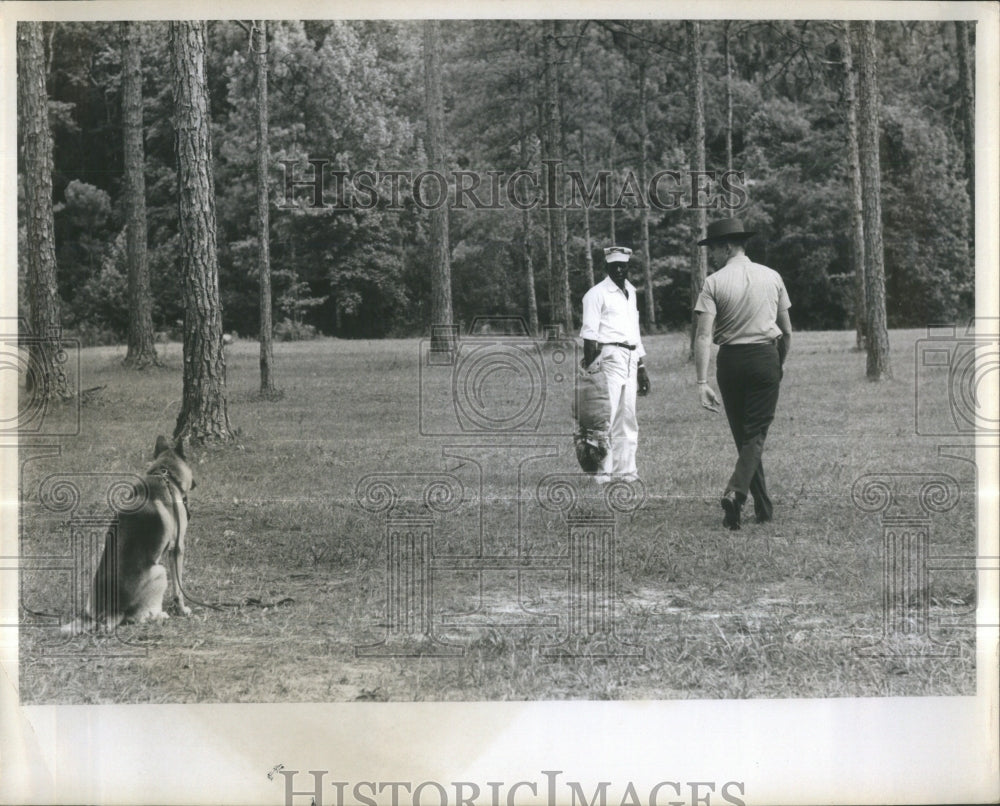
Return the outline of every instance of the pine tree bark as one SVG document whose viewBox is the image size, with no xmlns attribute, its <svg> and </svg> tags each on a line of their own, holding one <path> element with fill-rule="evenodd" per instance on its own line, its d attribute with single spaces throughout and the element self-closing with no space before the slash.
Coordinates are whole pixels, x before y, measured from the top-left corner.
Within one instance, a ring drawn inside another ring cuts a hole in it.
<svg viewBox="0 0 1000 806">
<path fill-rule="evenodd" d="M 595 286 L 595 276 L 593 256 L 593 244 L 590 223 L 589 206 L 584 202 L 583 209 L 585 248 L 585 264 L 588 288 Z M 580 134 L 581 148 L 581 171 L 584 181 L 587 182 L 588 174 L 587 145 L 584 132 L 581 130 Z"/>
<path fill-rule="evenodd" d="M 645 302 L 647 327 L 652 328 L 656 325 L 655 303 L 649 241 L 649 201 L 643 201 L 640 209 L 641 215 L 641 244 L 646 298 Z M 648 162 L 647 149 L 649 134 L 646 105 L 647 85 L 645 60 L 639 64 L 639 105 L 640 127 L 640 185 L 645 190 L 647 186 L 648 172 Z"/>
<path fill-rule="evenodd" d="M 862 190 L 858 146 L 858 105 L 855 87 L 856 75 L 853 58 L 853 45 L 851 39 L 850 23 L 845 21 L 842 30 L 842 43 L 845 77 L 845 95 L 847 111 L 848 157 L 850 174 L 851 212 L 851 261 L 854 277 L 854 314 L 857 351 L 865 349 L 865 334 L 867 326 L 865 280 L 864 224 L 863 215 Z"/>
<path fill-rule="evenodd" d="M 965 171 L 969 204 L 968 241 L 971 259 L 974 259 L 975 227 L 975 109 L 974 86 L 974 56 L 971 50 L 971 33 L 974 23 L 956 20 L 954 26 L 956 35 L 959 79 L 958 84 Z"/>
<path fill-rule="evenodd" d="M 615 162 L 616 156 L 617 128 L 614 121 L 614 111 L 610 83 L 605 81 L 605 98 L 607 102 L 607 128 L 609 137 L 608 141 L 607 162 L 609 173 L 609 197 L 611 201 L 609 212 L 609 233 L 611 245 L 617 245 L 616 226 L 616 210 L 614 206 L 617 196 Z"/>
<path fill-rule="evenodd" d="M 532 336 L 537 336 L 539 332 L 539 316 L 535 285 L 535 277 L 531 244 L 531 212 L 524 208 L 521 212 L 521 246 L 522 258 L 524 267 L 528 309 L 528 327 Z M 520 103 L 519 108 L 520 135 L 519 139 L 520 169 L 527 171 L 531 169 L 527 142 L 528 130 L 524 105 Z M 519 86 L 523 85 L 523 75 L 519 60 Z"/>
<path fill-rule="evenodd" d="M 704 172 L 706 167 L 705 147 L 706 131 L 704 105 L 704 94 L 700 23 L 696 21 L 686 22 L 687 30 L 688 58 L 691 81 L 692 133 L 691 148 L 691 164 L 696 171 Z M 689 360 L 693 360 L 697 318 L 693 308 L 707 277 L 707 254 L 705 249 L 696 245 L 696 241 L 705 237 L 707 225 L 707 211 L 703 206 L 697 210 L 697 224 L 695 244 L 692 248 L 690 279 L 692 321 L 690 331 Z"/>
<path fill-rule="evenodd" d="M 543 42 L 545 58 L 544 93 L 544 123 L 547 158 L 549 162 L 544 171 L 546 186 L 545 200 L 550 223 L 550 248 L 552 259 L 552 277 L 551 286 L 553 295 L 551 315 L 552 324 L 561 326 L 565 334 L 573 327 L 573 307 L 569 289 L 568 266 L 564 245 L 566 241 L 566 222 L 562 210 L 558 209 L 557 203 L 564 170 L 561 151 L 561 127 L 559 95 L 557 40 L 559 33 L 559 21 L 545 20 L 543 31 Z"/>
<path fill-rule="evenodd" d="M 17 24 L 18 71 L 17 78 L 20 107 L 19 127 L 22 141 L 27 245 L 28 335 L 29 370 L 25 379 L 25 392 L 31 400 L 31 410 L 47 402 L 71 397 L 68 381 L 61 367 L 60 306 L 57 288 L 54 228 L 52 196 L 53 192 L 52 176 L 53 168 L 52 141 L 48 118 L 48 105 L 42 22 L 22 22 Z M 27 407 L 19 403 L 19 411 Z"/>
<path fill-rule="evenodd" d="M 555 217 L 551 209 L 545 209 L 546 267 L 548 298 L 548 324 L 553 325 L 559 324 L 561 307 L 560 303 L 561 295 L 559 291 L 558 276 L 555 257 L 556 249 L 556 238 Z M 548 153 L 547 149 L 542 153 Z"/>
<path fill-rule="evenodd" d="M 268 93 L 268 45 L 266 20 L 257 20 L 251 33 L 253 50 L 255 58 L 257 121 L 257 211 L 259 302 L 259 340 L 260 392 L 262 396 L 273 395 L 276 391 L 273 376 L 273 338 L 271 273 L 269 243 L 270 232 L 269 224 L 268 173 L 270 159 L 269 150 Z"/>
<path fill-rule="evenodd" d="M 879 146 L 880 127 L 877 49 L 874 21 L 858 22 L 859 41 L 858 62 L 859 160 L 862 185 L 867 322 L 866 333 L 868 379 L 874 381 L 892 377 L 886 319 L 886 313 Z"/>
<path fill-rule="evenodd" d="M 423 23 L 423 50 L 425 81 L 425 99 L 427 119 L 427 153 L 429 170 L 444 174 L 444 119 L 442 82 L 440 26 L 438 20 L 428 20 Z M 451 326 L 453 322 L 453 312 L 451 284 L 449 218 L 447 203 L 430 210 L 431 293 L 431 325 L 436 326 Z"/>
<path fill-rule="evenodd" d="M 528 327 L 532 336 L 537 336 L 540 331 L 539 316 L 537 298 L 535 287 L 535 276 L 531 244 L 531 222 L 529 210 L 522 210 L 522 255 L 524 263 L 528 306 Z"/>
<path fill-rule="evenodd" d="M 124 21 L 121 25 L 123 74 L 122 79 L 122 97 L 124 169 L 124 199 L 126 219 L 126 249 L 128 272 L 129 321 L 127 354 L 124 360 L 125 366 L 139 369 L 161 364 L 156 353 L 152 317 L 152 307 L 147 246 L 147 224 L 144 167 L 142 72 L 140 41 L 141 23 Z"/>
<path fill-rule="evenodd" d="M 733 63 L 730 45 L 730 28 L 731 24 L 728 20 L 723 23 L 723 34 L 724 56 L 726 72 L 725 90 L 726 104 L 726 126 L 725 131 L 726 153 L 726 163 L 727 171 L 732 172 L 734 168 L 733 143 Z"/>
<path fill-rule="evenodd" d="M 173 435 L 201 443 L 232 441 L 234 434 L 228 417 L 221 309 L 219 298 L 216 213 L 208 95 L 205 69 L 206 23 L 202 21 L 170 22 L 172 81 L 176 132 L 180 230 L 185 310 L 183 353 L 184 358 L 182 404 Z"/>
<path fill-rule="evenodd" d="M 563 124 L 562 70 L 560 64 L 557 68 L 556 74 L 560 138 L 560 176 L 563 194 L 558 213 L 560 220 L 559 228 L 561 239 L 560 246 L 562 255 L 561 262 L 566 268 L 565 293 L 567 316 L 567 331 L 572 330 L 574 326 L 574 308 L 570 288 L 569 230 L 567 206 L 570 193 L 570 181 L 565 166 L 562 161 L 569 153 L 566 128 Z"/>
</svg>

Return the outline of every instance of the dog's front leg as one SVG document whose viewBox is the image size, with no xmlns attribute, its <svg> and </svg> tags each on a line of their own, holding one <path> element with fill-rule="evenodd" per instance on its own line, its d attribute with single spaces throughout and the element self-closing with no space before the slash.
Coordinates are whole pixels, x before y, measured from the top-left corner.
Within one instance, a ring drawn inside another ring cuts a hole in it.
<svg viewBox="0 0 1000 806">
<path fill-rule="evenodd" d="M 183 538 L 180 538 L 169 552 L 169 559 L 171 567 L 171 578 L 173 583 L 174 593 L 174 600 L 180 613 L 186 616 L 192 613 L 191 609 L 185 603 L 183 589 L 183 565 L 184 553 Z"/>
</svg>

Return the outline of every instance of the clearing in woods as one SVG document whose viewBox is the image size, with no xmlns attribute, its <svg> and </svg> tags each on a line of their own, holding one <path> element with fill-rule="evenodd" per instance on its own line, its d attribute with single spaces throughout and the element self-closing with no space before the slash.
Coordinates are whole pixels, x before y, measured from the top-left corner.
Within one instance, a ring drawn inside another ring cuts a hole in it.
<svg viewBox="0 0 1000 806">
<path fill-rule="evenodd" d="M 975 466 L 964 458 L 971 440 L 952 421 L 947 374 L 929 375 L 915 360 L 924 332 L 892 332 L 894 380 L 873 385 L 864 379 L 864 354 L 852 351 L 853 332 L 796 333 L 765 455 L 777 519 L 758 526 L 749 506 L 741 532 L 724 530 L 718 500 L 735 455 L 725 418 L 699 409 L 685 334 L 647 337 L 652 393 L 639 401 L 641 493 L 616 511 L 612 565 L 592 535 L 573 566 L 563 494 L 577 496 L 575 514 L 611 513 L 596 488 L 558 477 L 579 473 L 569 437 L 547 435 L 573 426 L 561 387 L 541 390 L 523 362 L 540 361 L 546 385 L 573 359 L 554 358 L 551 344 L 454 382 L 454 367 L 421 366 L 418 340 L 346 341 L 328 339 L 275 345 L 275 374 L 283 399 L 259 400 L 257 343 L 237 340 L 227 348 L 229 413 L 238 441 L 224 448 L 191 450 L 197 485 L 190 498 L 186 585 L 194 616 L 119 628 L 117 636 L 60 637 L 58 627 L 76 598 L 71 570 L 21 563 L 20 694 L 22 703 L 131 703 L 836 697 L 970 694 L 975 692 L 975 576 L 965 563 L 946 570 L 935 558 L 975 556 Z M 158 433 L 170 434 L 181 396 L 180 344 L 160 345 L 166 368 L 134 373 L 121 369 L 122 347 L 82 350 L 80 389 L 102 388 L 83 399 L 80 434 L 60 440 L 61 452 L 22 451 L 23 558 L 71 555 L 69 517 L 40 505 L 38 487 L 49 474 L 142 473 Z M 893 621 L 883 619 L 883 516 L 920 516 L 929 529 L 927 579 L 896 597 Z M 498 440 L 476 429 L 477 404 L 499 395 L 502 417 L 540 416 L 538 429 Z M 927 516 L 918 485 L 942 476 L 956 480 L 961 497 Z M 889 474 L 893 510 L 878 511 L 878 484 L 856 501 L 855 483 L 866 474 Z M 405 546 L 386 550 L 389 515 L 416 523 Z M 91 485 L 76 513 L 100 511 L 103 492 Z M 46 411 L 48 425 L 74 415 L 69 405 Z M 387 644 L 415 651 L 410 657 L 377 656 Z M 421 548 L 421 527 L 432 520 L 433 542 Z M 430 476 L 447 477 L 422 500 Z M 456 395 L 466 395 L 467 409 L 449 406 Z M 554 498 L 541 505 L 542 483 Z M 602 645 L 610 658 L 586 653 Z M 384 642 L 392 629 L 403 643 Z"/>
</svg>

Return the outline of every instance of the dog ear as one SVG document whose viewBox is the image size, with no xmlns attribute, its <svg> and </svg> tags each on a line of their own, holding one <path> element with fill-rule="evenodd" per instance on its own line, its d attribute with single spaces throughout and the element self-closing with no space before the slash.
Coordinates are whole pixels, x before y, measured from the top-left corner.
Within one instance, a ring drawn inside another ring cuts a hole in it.
<svg viewBox="0 0 1000 806">
<path fill-rule="evenodd" d="M 188 446 L 188 442 L 187 438 L 183 436 L 178 436 L 174 442 L 173 451 L 182 459 L 187 460 L 186 454 Z"/>
<path fill-rule="evenodd" d="M 154 448 L 154 459 L 158 457 L 162 453 L 170 449 L 170 445 L 164 436 L 159 435 L 156 440 Z"/>
</svg>

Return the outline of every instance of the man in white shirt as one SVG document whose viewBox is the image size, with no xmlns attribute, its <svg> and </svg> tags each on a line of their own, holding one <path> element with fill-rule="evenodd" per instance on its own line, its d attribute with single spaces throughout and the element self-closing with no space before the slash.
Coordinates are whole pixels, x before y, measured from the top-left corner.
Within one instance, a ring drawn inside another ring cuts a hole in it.
<svg viewBox="0 0 1000 806">
<path fill-rule="evenodd" d="M 635 287 L 627 280 L 628 263 L 632 250 L 626 247 L 613 246 L 604 249 L 607 277 L 588 291 L 583 298 L 583 315 L 580 335 L 584 342 L 584 361 L 589 368 L 597 358 L 607 382 L 610 400 L 610 449 L 595 479 L 600 483 L 606 483 L 615 478 L 627 481 L 637 481 L 636 455 L 638 432 L 636 416 L 636 395 L 646 395 L 651 387 L 644 363 L 645 351 L 641 340 Z"/>
<path fill-rule="evenodd" d="M 712 340 L 720 346 L 717 358 L 717 381 L 738 453 L 738 459 L 721 501 L 725 526 L 732 530 L 740 529 L 741 509 L 748 496 L 753 497 L 756 520 L 760 524 L 773 519 L 773 505 L 767 491 L 761 458 L 767 433 L 775 413 L 784 363 L 791 342 L 790 303 L 782 278 L 772 269 L 749 260 L 744 251 L 745 243 L 755 234 L 745 229 L 740 219 L 732 218 L 708 224 L 707 237 L 698 243 L 708 247 L 709 260 L 717 270 L 707 278 L 695 305 L 698 316 L 695 345 L 695 361 L 699 398 L 704 407 L 717 411 L 719 401 L 707 378 Z"/>
</svg>

